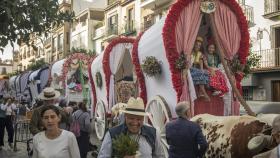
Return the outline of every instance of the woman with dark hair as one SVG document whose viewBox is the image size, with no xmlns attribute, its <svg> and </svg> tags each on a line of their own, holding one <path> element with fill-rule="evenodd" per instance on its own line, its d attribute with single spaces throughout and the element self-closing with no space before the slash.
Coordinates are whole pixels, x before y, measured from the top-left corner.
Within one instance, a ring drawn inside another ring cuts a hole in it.
<svg viewBox="0 0 280 158">
<path fill-rule="evenodd" d="M 34 150 L 33 157 L 36 158 L 80 158 L 80 156 L 77 142 L 73 133 L 59 128 L 59 123 L 61 120 L 61 115 L 59 109 L 53 105 L 48 105 L 50 106 L 45 106 L 43 107 L 40 115 L 41 115 L 41 120 L 44 127 L 44 131 L 37 133 L 33 138 L 33 152 Z"/>
<path fill-rule="evenodd" d="M 89 150 L 89 139 L 90 121 L 90 116 L 87 110 L 86 104 L 83 102 L 82 102 L 78 104 L 79 109 L 73 113 L 72 117 L 73 121 L 78 121 L 80 126 L 80 136 L 76 137 L 77 139 L 78 145 L 80 150 L 80 154 L 81 158 L 85 158 L 87 157 L 87 153 Z"/>
</svg>

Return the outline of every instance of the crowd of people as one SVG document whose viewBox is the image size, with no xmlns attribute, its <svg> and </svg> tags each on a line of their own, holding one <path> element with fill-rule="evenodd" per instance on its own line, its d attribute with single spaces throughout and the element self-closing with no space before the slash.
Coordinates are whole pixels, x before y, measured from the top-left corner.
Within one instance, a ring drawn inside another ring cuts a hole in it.
<svg viewBox="0 0 280 158">
<path fill-rule="evenodd" d="M 81 102 L 76 106 L 70 106 L 64 99 L 60 99 L 60 93 L 51 87 L 46 87 L 39 96 L 40 100 L 32 110 L 32 116 L 30 122 L 29 129 L 33 136 L 33 158 L 86 158 L 90 148 L 90 115 L 87 109 L 85 102 Z M 120 119 L 116 125 L 108 130 L 104 137 L 98 154 L 98 158 L 108 158 L 115 157 L 120 147 L 115 144 L 121 135 L 126 135 L 137 144 L 137 149 L 133 155 L 123 155 L 124 158 L 165 158 L 163 146 L 161 144 L 161 135 L 155 128 L 144 124 L 144 119 L 148 114 L 145 110 L 144 101 L 140 98 L 131 97 L 128 102 L 118 106 L 119 111 L 117 112 Z M 207 141 L 199 125 L 191 121 L 190 122 L 191 114 L 189 102 L 179 102 L 176 106 L 175 111 L 178 118 L 172 121 L 168 122 L 165 128 L 167 142 L 169 146 L 168 152 L 169 158 L 199 158 L 203 157 L 208 147 Z M 14 134 L 13 123 L 17 116 L 26 112 L 29 108 L 10 98 L 0 103 L 0 150 L 4 144 L 4 137 L 5 127 L 8 134 L 8 144 L 12 148 Z M 268 138 L 275 144 L 280 144 L 280 115 L 272 122 L 272 136 Z M 277 147 L 255 157 L 276 157 L 279 152 L 280 146 Z M 78 123 L 79 134 L 77 135 L 73 130 L 73 122 Z M 260 142 L 259 139 L 265 140 L 266 137 L 258 137 L 251 140 L 252 143 Z M 256 145 L 251 148 L 248 144 L 248 148 L 253 150 Z M 128 145 L 124 150 L 130 150 Z"/>
</svg>

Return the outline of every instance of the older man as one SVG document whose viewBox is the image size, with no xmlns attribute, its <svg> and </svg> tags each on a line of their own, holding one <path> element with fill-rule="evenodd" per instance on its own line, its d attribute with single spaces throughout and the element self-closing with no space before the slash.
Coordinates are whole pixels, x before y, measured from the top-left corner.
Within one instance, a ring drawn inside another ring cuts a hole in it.
<svg viewBox="0 0 280 158">
<path fill-rule="evenodd" d="M 185 102 L 181 102 L 177 105 L 175 110 L 178 116 L 179 117 L 175 120 L 170 122 L 166 125 L 166 136 L 167 142 L 169 145 L 169 158 L 199 158 L 203 156 L 206 151 L 208 145 L 205 138 L 202 133 L 201 129 L 199 125 L 193 122 L 189 121 L 190 116 L 191 116 L 189 103 Z"/>
<path fill-rule="evenodd" d="M 40 94 L 40 95 L 37 97 L 43 101 L 43 106 L 38 107 L 33 110 L 32 117 L 30 123 L 29 129 L 32 134 L 34 135 L 38 133 L 43 130 L 43 126 L 41 123 L 41 117 L 40 115 L 42 107 L 50 105 L 55 105 L 57 102 L 60 95 L 60 92 L 56 91 L 54 88 L 50 87 L 46 87 Z M 63 127 L 61 128 L 65 129 L 67 125 L 68 127 L 70 124 L 70 120 L 65 113 L 61 107 L 60 111 L 62 116 L 61 122 L 63 125 Z M 63 128 L 64 126 L 65 128 Z"/>
<path fill-rule="evenodd" d="M 125 116 L 125 122 L 113 128 L 109 129 L 105 136 L 99 153 L 98 158 L 109 158 L 114 157 L 113 151 L 112 140 L 118 136 L 123 133 L 128 134 L 131 138 L 136 140 L 137 141 L 139 146 L 138 149 L 138 153 L 137 157 L 142 158 L 159 158 L 164 157 L 163 151 L 162 147 L 160 143 L 160 138 L 159 133 L 157 133 L 155 128 L 149 126 L 143 125 L 144 117 L 146 114 L 144 108 L 144 104 L 142 99 L 140 98 L 134 99 L 136 98 L 130 98 L 127 104 L 127 106 L 123 112 Z"/>
</svg>

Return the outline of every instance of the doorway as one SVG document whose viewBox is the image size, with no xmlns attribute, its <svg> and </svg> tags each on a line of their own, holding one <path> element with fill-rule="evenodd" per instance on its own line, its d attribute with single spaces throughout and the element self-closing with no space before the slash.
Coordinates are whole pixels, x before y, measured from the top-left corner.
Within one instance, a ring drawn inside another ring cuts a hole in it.
<svg viewBox="0 0 280 158">
<path fill-rule="evenodd" d="M 272 81 L 272 101 L 275 102 L 280 102 L 280 80 L 275 80 L 277 81 Z"/>
</svg>

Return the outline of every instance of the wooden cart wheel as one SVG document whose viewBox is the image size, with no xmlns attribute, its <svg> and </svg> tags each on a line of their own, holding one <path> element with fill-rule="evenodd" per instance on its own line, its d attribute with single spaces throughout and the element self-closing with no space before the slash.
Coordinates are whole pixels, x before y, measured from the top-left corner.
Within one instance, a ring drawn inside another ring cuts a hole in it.
<svg viewBox="0 0 280 158">
<path fill-rule="evenodd" d="M 103 102 L 104 101 L 98 101 L 95 108 L 94 114 L 95 120 L 94 118 L 95 124 L 95 129 L 97 137 L 100 140 L 102 140 L 105 134 L 107 128 L 107 124 L 106 111 L 105 106 Z"/>
<path fill-rule="evenodd" d="M 146 111 L 148 114 L 148 119 L 145 119 L 145 123 L 149 124 L 155 128 L 156 128 L 159 133 L 160 133 L 162 146 L 164 150 L 165 157 L 168 157 L 168 145 L 166 140 L 165 127 L 166 123 L 169 123 L 171 116 L 172 118 L 170 110 L 164 98 L 160 96 L 156 96 L 150 101 L 148 103 L 146 107 Z"/>
</svg>

